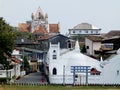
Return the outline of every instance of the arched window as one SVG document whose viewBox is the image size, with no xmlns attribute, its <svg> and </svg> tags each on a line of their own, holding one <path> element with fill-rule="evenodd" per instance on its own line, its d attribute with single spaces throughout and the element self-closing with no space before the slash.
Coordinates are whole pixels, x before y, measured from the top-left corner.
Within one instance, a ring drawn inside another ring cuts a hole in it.
<svg viewBox="0 0 120 90">
<path fill-rule="evenodd" d="M 119 70 L 117 70 L 117 75 L 119 75 Z"/>
<path fill-rule="evenodd" d="M 53 75 L 57 75 L 57 69 L 55 68 L 53 68 Z"/>
<path fill-rule="evenodd" d="M 75 33 L 75 30 L 73 30 L 73 33 Z"/>
<path fill-rule="evenodd" d="M 53 53 L 57 52 L 55 51 L 57 50 L 53 50 Z"/>
<path fill-rule="evenodd" d="M 68 41 L 68 48 L 71 48 L 71 43 L 72 42 Z"/>
</svg>

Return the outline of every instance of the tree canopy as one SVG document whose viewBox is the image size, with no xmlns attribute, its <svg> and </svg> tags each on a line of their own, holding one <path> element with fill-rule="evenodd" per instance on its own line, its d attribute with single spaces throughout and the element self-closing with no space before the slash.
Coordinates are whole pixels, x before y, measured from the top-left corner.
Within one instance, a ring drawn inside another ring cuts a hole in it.
<svg viewBox="0 0 120 90">
<path fill-rule="evenodd" d="M 8 65 L 7 58 L 8 57 L 10 57 L 14 48 L 15 44 L 15 41 L 16 35 L 15 35 L 13 27 L 6 23 L 4 19 L 1 17 L 0 18 L 0 63 L 3 64 Z"/>
</svg>

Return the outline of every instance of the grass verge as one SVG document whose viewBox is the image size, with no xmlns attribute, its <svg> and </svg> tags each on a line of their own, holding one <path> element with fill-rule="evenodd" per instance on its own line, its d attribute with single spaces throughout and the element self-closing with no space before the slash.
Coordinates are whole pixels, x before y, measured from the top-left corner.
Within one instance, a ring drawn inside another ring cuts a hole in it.
<svg viewBox="0 0 120 90">
<path fill-rule="evenodd" d="M 10 85 L 3 85 L 5 86 L 0 86 L 0 90 L 89 90 L 87 89 L 92 90 L 115 90 L 119 89 L 120 90 L 120 86 L 69 86 L 55 85 L 39 86 L 24 86 Z"/>
</svg>

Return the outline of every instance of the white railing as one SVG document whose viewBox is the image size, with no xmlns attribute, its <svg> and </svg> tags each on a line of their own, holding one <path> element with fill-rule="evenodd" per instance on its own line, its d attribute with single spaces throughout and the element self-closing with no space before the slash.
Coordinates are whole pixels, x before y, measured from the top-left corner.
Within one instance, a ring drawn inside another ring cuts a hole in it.
<svg viewBox="0 0 120 90">
<path fill-rule="evenodd" d="M 66 76 L 60 75 L 51 75 L 50 78 L 50 83 L 53 84 L 72 84 L 73 82 L 73 76 L 71 75 L 64 75 Z"/>
<path fill-rule="evenodd" d="M 101 76 L 99 75 L 92 75 L 88 76 L 88 84 L 98 84 L 102 83 L 101 80 Z"/>
<path fill-rule="evenodd" d="M 0 70 L 0 78 L 4 78 L 7 77 L 12 78 L 10 77 L 14 76 L 14 70 L 12 69 L 8 70 Z"/>
<path fill-rule="evenodd" d="M 0 70 L 0 78 L 7 78 L 5 77 L 11 78 L 16 75 L 16 73 L 14 69 L 9 69 L 11 70 Z"/>
<path fill-rule="evenodd" d="M 50 80 L 50 84 L 73 84 L 73 75 L 64 75 L 66 76 L 60 75 L 51 75 L 49 79 Z M 119 80 L 117 81 L 112 82 L 106 81 L 104 81 L 100 75 L 89 75 L 88 78 L 88 84 L 91 85 L 91 84 L 94 85 L 120 85 Z M 78 78 L 75 78 L 75 84 L 78 85 L 82 85 L 86 84 L 86 79 L 85 75 L 81 75 L 83 76 L 78 76 Z"/>
</svg>

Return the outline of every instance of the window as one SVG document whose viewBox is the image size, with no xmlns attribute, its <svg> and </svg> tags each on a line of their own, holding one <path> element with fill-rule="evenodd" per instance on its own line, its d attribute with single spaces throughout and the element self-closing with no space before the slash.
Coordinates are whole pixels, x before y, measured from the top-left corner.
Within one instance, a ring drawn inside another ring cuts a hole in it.
<svg viewBox="0 0 120 90">
<path fill-rule="evenodd" d="M 81 30 L 79 30 L 79 33 L 81 33 Z"/>
<path fill-rule="evenodd" d="M 57 75 L 57 69 L 55 68 L 53 68 L 53 75 Z"/>
<path fill-rule="evenodd" d="M 85 33 L 88 33 L 88 30 L 86 30 Z"/>
<path fill-rule="evenodd" d="M 78 75 L 75 75 L 75 78 L 78 78 Z"/>
<path fill-rule="evenodd" d="M 53 50 L 54 54 L 56 51 L 57 50 Z"/>
<path fill-rule="evenodd" d="M 119 70 L 117 70 L 117 75 L 119 75 Z"/>
<path fill-rule="evenodd" d="M 21 39 L 21 42 L 24 42 L 24 39 Z"/>
<path fill-rule="evenodd" d="M 91 33 L 93 33 L 93 30 L 91 30 Z"/>
<path fill-rule="evenodd" d="M 96 34 L 98 34 L 98 31 L 96 31 Z"/>
<path fill-rule="evenodd" d="M 71 48 L 71 43 L 72 42 L 68 41 L 68 48 Z"/>
<path fill-rule="evenodd" d="M 75 30 L 73 30 L 73 33 L 75 33 Z"/>
<path fill-rule="evenodd" d="M 57 56 L 55 55 L 53 55 L 53 59 L 57 59 Z"/>
<path fill-rule="evenodd" d="M 85 47 L 88 49 L 89 49 L 89 46 Z"/>
</svg>

